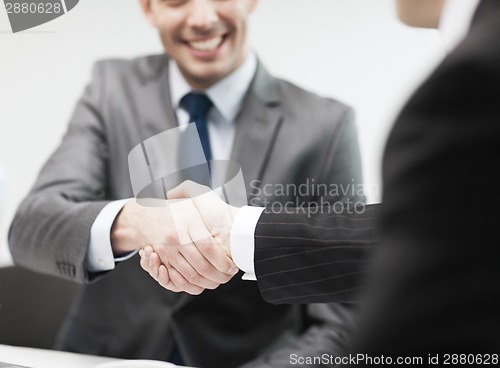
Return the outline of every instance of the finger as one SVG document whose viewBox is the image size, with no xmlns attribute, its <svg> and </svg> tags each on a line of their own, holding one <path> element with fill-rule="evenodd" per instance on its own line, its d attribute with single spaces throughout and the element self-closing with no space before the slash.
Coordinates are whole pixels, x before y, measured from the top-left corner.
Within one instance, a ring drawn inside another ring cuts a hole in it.
<svg viewBox="0 0 500 368">
<path fill-rule="evenodd" d="M 193 245 L 193 242 L 203 244 L 206 242 L 214 242 L 210 233 L 198 213 L 196 208 L 191 200 L 184 201 L 170 204 L 171 211 L 175 214 L 184 214 L 177 217 L 173 216 L 176 234 L 180 244 L 177 248 L 171 247 L 169 249 L 177 249 L 178 253 L 173 253 L 164 257 L 169 259 L 169 263 L 189 281 L 198 286 L 211 289 L 215 287 L 213 283 L 217 284 L 226 283 L 229 279 L 225 273 L 232 267 L 231 262 L 216 259 L 217 256 L 227 258 L 224 251 L 218 250 L 218 254 L 212 255 L 217 265 L 226 269 L 221 271 L 202 255 L 197 247 Z M 191 267 L 184 263 L 182 259 L 178 259 L 180 253 Z"/>
<path fill-rule="evenodd" d="M 165 255 L 159 254 L 163 264 L 168 264 L 164 261 L 168 259 L 168 263 L 188 282 L 198 287 L 205 289 L 207 288 L 211 289 L 215 288 L 220 284 L 199 274 L 198 272 L 185 257 L 184 254 L 188 254 L 190 259 L 193 260 L 197 258 L 195 252 L 199 253 L 194 246 L 194 245 L 175 246 L 168 246 L 163 249 Z M 203 258 L 200 254 L 198 258 Z M 170 274 L 170 267 L 169 269 L 169 276 Z M 197 261 L 191 261 L 194 263 Z"/>
<path fill-rule="evenodd" d="M 200 243 L 214 242 L 212 238 L 205 238 L 205 240 L 199 240 L 195 242 L 195 245 L 181 246 L 179 250 L 186 260 L 196 272 L 201 277 L 211 281 L 217 286 L 222 283 L 227 283 L 231 279 L 232 275 L 220 271 L 202 254 L 200 252 L 198 245 Z M 213 289 L 213 287 L 208 286 L 208 283 L 203 287 Z M 227 259 L 227 257 L 224 252 L 220 255 Z M 198 282 L 193 282 L 198 285 L 203 286 Z M 198 281 L 196 280 L 190 280 L 188 277 L 188 281 Z"/>
<path fill-rule="evenodd" d="M 218 272 L 207 260 L 202 257 L 194 247 L 183 246 L 181 253 L 184 257 L 178 258 L 176 264 L 172 263 L 173 268 L 181 274 L 187 282 L 204 289 L 214 289 L 221 284 L 217 280 L 215 273 Z M 192 265 L 195 264 L 198 270 Z M 190 247 L 190 251 L 186 249 Z"/>
<path fill-rule="evenodd" d="M 154 269 L 158 269 L 160 266 L 162 264 L 160 259 L 158 253 L 154 252 L 148 256 L 149 266 L 150 268 Z"/>
<path fill-rule="evenodd" d="M 181 291 L 177 288 L 175 286 L 171 280 L 169 274 L 169 273 L 165 265 L 161 264 L 159 268 L 159 272 L 158 279 L 159 284 L 167 288 L 172 291 L 176 292 L 180 292 Z"/>
<path fill-rule="evenodd" d="M 140 264 L 143 269 L 147 272 L 148 272 L 151 277 L 157 281 L 158 281 L 158 273 L 157 269 L 154 268 L 151 263 L 150 255 L 145 252 L 141 250 L 140 254 L 141 254 Z"/>
<path fill-rule="evenodd" d="M 147 272 L 149 272 L 149 256 L 144 253 L 145 252 L 140 252 L 140 264 L 143 269 Z"/>
<path fill-rule="evenodd" d="M 159 281 L 158 281 L 161 286 L 173 292 L 179 292 L 183 291 L 175 286 L 171 279 L 171 274 L 176 271 L 170 266 L 168 267 L 162 264 L 159 269 Z"/>
<path fill-rule="evenodd" d="M 159 269 L 162 264 L 158 254 L 155 252 L 153 252 L 149 257 L 149 269 L 154 272 L 155 276 L 156 276 L 156 280 L 158 280 L 159 273 Z"/>
<path fill-rule="evenodd" d="M 176 292 L 182 291 L 176 287 L 171 281 L 169 277 L 169 273 L 165 265 L 161 264 L 159 256 L 156 252 L 149 253 L 141 249 L 139 252 L 141 256 L 141 266 L 148 272 L 150 272 L 150 276 L 152 274 L 151 270 L 153 267 L 157 267 L 156 277 L 152 276 L 161 286 L 171 291 Z"/>
<path fill-rule="evenodd" d="M 193 260 L 196 262 L 200 262 L 194 265 L 198 272 L 204 276 L 214 281 L 221 283 L 226 283 L 232 276 L 238 272 L 238 269 L 232 260 L 227 255 L 225 251 L 213 237 L 207 235 L 203 228 L 191 226 L 188 229 L 189 234 L 195 245 L 200 255 L 214 267 L 209 267 L 204 264 L 203 260 L 197 259 Z M 199 268 L 203 266 L 203 270 Z M 228 274 L 231 277 L 227 278 Z"/>
<path fill-rule="evenodd" d="M 204 288 L 194 285 L 184 278 L 181 273 L 180 273 L 174 268 L 169 268 L 169 275 L 170 279 L 177 290 L 184 291 L 192 295 L 197 295 L 201 294 L 204 290 Z"/>
<path fill-rule="evenodd" d="M 189 245 L 180 249 L 180 251 L 197 272 L 202 276 L 217 283 L 226 283 L 229 279 L 226 274 L 233 275 L 238 272 L 235 265 L 218 243 L 214 240 L 211 233 L 207 228 L 204 222 L 192 200 L 184 200 L 186 201 L 170 204 L 173 213 L 179 213 L 188 214 L 188 216 L 180 217 L 174 217 L 174 221 L 177 235 L 181 245 Z M 192 247 L 193 242 L 197 248 Z"/>
<path fill-rule="evenodd" d="M 141 267 L 154 279 L 163 287 L 173 292 L 178 292 L 185 291 L 193 295 L 199 295 L 205 288 L 195 285 L 188 285 L 191 283 L 169 264 L 170 272 L 164 264 L 162 264 L 159 256 L 156 252 L 151 250 L 152 248 L 147 251 L 142 250 L 140 251 L 141 259 Z M 216 283 L 204 283 L 202 278 L 199 279 L 202 280 L 202 284 L 207 284 L 207 288 L 213 289 L 220 285 Z M 175 273 L 177 284 L 181 287 L 177 287 L 170 277 L 170 273 Z"/>
</svg>

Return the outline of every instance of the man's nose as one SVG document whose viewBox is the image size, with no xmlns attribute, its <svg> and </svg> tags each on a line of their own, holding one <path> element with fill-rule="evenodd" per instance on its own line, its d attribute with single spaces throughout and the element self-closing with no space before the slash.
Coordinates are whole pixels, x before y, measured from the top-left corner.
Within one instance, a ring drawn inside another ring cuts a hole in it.
<svg viewBox="0 0 500 368">
<path fill-rule="evenodd" d="M 213 0 L 192 0 L 190 6 L 188 18 L 187 22 L 189 26 L 202 29 L 207 29 L 213 26 L 218 20 L 218 15 L 216 7 Z"/>
</svg>

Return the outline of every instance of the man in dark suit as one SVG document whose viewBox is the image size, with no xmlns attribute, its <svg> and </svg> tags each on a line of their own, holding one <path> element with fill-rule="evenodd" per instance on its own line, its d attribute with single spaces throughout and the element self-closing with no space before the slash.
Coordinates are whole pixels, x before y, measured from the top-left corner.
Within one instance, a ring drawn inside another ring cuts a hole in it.
<svg viewBox="0 0 500 368">
<path fill-rule="evenodd" d="M 269 75 L 249 49 L 246 36 L 247 18 L 256 6 L 257 0 L 199 0 L 175 1 L 141 0 L 146 16 L 158 30 L 167 54 L 129 60 L 113 60 L 96 63 L 90 84 L 76 108 L 62 143 L 44 166 L 34 187 L 20 206 L 11 226 L 9 244 L 15 262 L 35 270 L 76 281 L 84 284 L 58 340 L 58 349 L 101 355 L 168 360 L 200 367 L 270 367 L 289 366 L 287 351 L 315 354 L 325 352 L 340 354 L 348 342 L 346 338 L 352 318 L 351 308 L 340 304 L 295 307 L 270 305 L 261 299 L 257 285 L 233 277 L 232 262 L 228 257 L 210 269 L 199 269 L 195 260 L 188 259 L 196 245 L 178 247 L 188 261 L 183 263 L 193 272 L 187 279 L 195 284 L 188 290 L 192 295 L 224 283 L 219 289 L 196 296 L 167 292 L 140 269 L 139 257 L 129 252 L 149 244 L 175 242 L 175 236 L 168 238 L 164 231 L 174 229 L 168 204 L 161 208 L 142 207 L 127 199 L 133 197 L 127 162 L 129 152 L 144 140 L 188 122 L 189 108 L 183 105 L 184 96 L 198 94 L 210 99 L 212 106 L 205 115 L 213 159 L 232 159 L 240 164 L 252 203 L 266 200 L 282 204 L 294 200 L 312 202 L 317 200 L 315 194 L 267 193 L 255 189 L 267 185 L 275 188 L 278 184 L 336 183 L 344 189 L 361 182 L 360 160 L 352 109 L 337 101 L 321 98 Z M 327 202 L 363 200 L 362 195 L 348 193 L 324 197 Z"/>
<path fill-rule="evenodd" d="M 500 354 L 500 275 L 499 218 L 497 208 L 500 203 L 498 167 L 500 160 L 500 106 L 498 102 L 500 93 L 500 4 L 497 0 L 447 1 L 441 20 L 446 39 L 458 44 L 429 78 L 414 94 L 397 119 L 387 144 L 383 166 L 384 202 L 381 214 L 381 251 L 374 269 L 374 279 L 367 297 L 363 327 L 357 351 L 374 355 L 385 353 L 400 356 L 438 357 L 440 366 L 449 363 L 474 366 L 494 358 L 483 355 L 451 356 L 455 354 Z M 399 10 L 403 20 L 412 20 L 408 7 L 414 6 L 411 0 L 399 0 Z M 411 24 L 420 25 L 414 19 Z"/>
<path fill-rule="evenodd" d="M 383 162 L 384 197 L 382 207 L 370 206 L 359 212 L 311 215 L 304 210 L 293 213 L 264 212 L 258 219 L 255 231 L 248 231 L 255 241 L 255 271 L 263 297 L 272 302 L 315 301 L 357 299 L 350 290 L 360 287 L 361 278 L 351 278 L 353 273 L 363 271 L 364 265 L 355 265 L 346 271 L 344 262 L 367 257 L 363 247 L 379 237 L 380 246 L 369 282 L 358 344 L 354 351 L 372 357 L 390 356 L 423 358 L 423 364 L 498 364 L 500 345 L 500 282 L 500 248 L 496 245 L 500 236 L 498 213 L 500 180 L 495 169 L 500 161 L 500 105 L 498 101 L 500 94 L 500 3 L 496 0 L 467 1 L 398 0 L 399 17 L 412 26 L 435 27 L 439 20 L 445 28 L 450 27 L 453 50 L 411 98 L 398 117 L 388 141 Z M 214 205 L 213 196 L 201 195 L 193 201 L 206 220 L 211 217 L 207 204 Z M 192 196 L 197 191 L 186 184 L 171 193 L 170 197 Z M 227 220 L 225 225 L 232 228 L 231 243 L 243 211 L 258 211 L 245 207 L 237 212 L 235 224 Z M 357 365 L 370 365 L 374 360 L 357 361 Z M 353 260 L 347 249 L 359 252 Z M 380 215 L 378 236 L 374 228 Z M 300 273 L 305 266 L 314 271 Z M 315 265 L 322 271 L 314 273 Z"/>
</svg>

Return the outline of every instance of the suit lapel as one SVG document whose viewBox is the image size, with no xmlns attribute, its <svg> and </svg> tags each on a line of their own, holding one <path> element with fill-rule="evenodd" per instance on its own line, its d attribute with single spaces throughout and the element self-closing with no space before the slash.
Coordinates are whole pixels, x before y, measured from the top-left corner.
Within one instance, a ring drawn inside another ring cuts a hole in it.
<svg viewBox="0 0 500 368">
<path fill-rule="evenodd" d="M 256 74 L 242 105 L 242 109 L 235 120 L 236 132 L 231 158 L 241 166 L 245 180 L 247 192 L 250 200 L 252 196 L 250 192 L 250 182 L 256 180 L 261 180 L 271 153 L 283 119 L 281 111 L 277 108 L 280 103 L 278 93 L 278 86 L 276 80 L 268 74 L 262 65 L 258 64 Z"/>
<path fill-rule="evenodd" d="M 136 93 L 136 99 L 138 102 L 137 110 L 141 112 L 137 115 L 141 118 L 140 123 L 142 127 L 141 132 L 142 141 L 164 131 L 178 126 L 177 117 L 171 101 L 171 96 L 168 75 L 168 58 L 164 55 L 159 55 L 151 58 L 147 64 L 139 66 L 141 69 L 142 83 L 139 89 Z"/>
</svg>

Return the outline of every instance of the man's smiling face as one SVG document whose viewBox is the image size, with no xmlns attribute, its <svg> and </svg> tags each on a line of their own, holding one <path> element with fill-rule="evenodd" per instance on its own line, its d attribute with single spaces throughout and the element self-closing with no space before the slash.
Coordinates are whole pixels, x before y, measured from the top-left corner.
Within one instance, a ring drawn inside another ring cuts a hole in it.
<svg viewBox="0 0 500 368">
<path fill-rule="evenodd" d="M 162 43 L 166 51 L 177 63 L 183 75 L 194 89 L 204 89 L 221 80 L 241 65 L 245 59 L 249 51 L 247 39 L 248 19 L 250 15 L 256 7 L 258 0 L 141 0 L 141 4 L 151 24 L 158 29 Z"/>
</svg>

